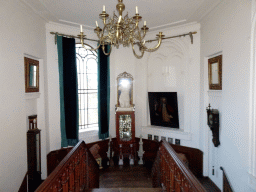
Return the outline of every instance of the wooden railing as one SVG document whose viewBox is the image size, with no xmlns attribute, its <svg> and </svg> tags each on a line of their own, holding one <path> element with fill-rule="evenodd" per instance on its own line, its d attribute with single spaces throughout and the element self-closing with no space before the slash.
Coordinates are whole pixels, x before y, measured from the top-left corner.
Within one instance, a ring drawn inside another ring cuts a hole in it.
<svg viewBox="0 0 256 192">
<path fill-rule="evenodd" d="M 223 172 L 223 192 L 233 192 L 233 190 L 228 178 L 226 173 L 223 167 L 220 167 L 220 168 Z"/>
<path fill-rule="evenodd" d="M 153 166 L 152 172 L 153 186 L 154 188 L 161 187 L 165 188 L 167 192 L 207 192 L 201 184 L 193 174 L 179 158 L 174 150 L 166 141 L 162 141 L 159 148 L 155 162 Z"/>
<path fill-rule="evenodd" d="M 27 180 L 28 182 L 27 175 L 27 171 L 26 173 L 23 180 L 21 185 L 18 191 L 19 192 L 27 192 L 28 191 L 27 184 L 28 186 Z"/>
<path fill-rule="evenodd" d="M 93 157 L 84 141 L 80 141 L 67 155 L 60 163 L 55 169 L 37 189 L 36 192 L 67 192 L 71 191 L 73 192 L 82 191 L 88 188 L 99 188 L 99 167 L 96 161 Z"/>
</svg>

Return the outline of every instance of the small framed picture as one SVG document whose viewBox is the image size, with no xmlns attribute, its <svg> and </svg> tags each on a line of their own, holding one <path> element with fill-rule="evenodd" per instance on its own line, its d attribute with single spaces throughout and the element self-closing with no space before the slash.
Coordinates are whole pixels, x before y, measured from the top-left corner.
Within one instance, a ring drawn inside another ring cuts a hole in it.
<svg viewBox="0 0 256 192">
<path fill-rule="evenodd" d="M 152 134 L 148 134 L 148 140 L 152 140 Z"/>
<path fill-rule="evenodd" d="M 161 135 L 161 140 L 165 140 L 166 142 L 166 137 L 162 136 Z"/>
<path fill-rule="evenodd" d="M 169 138 L 168 136 L 168 142 L 169 144 L 173 144 L 173 138 Z"/>
<path fill-rule="evenodd" d="M 176 145 L 180 145 L 180 139 L 175 139 L 175 143 Z"/>
<path fill-rule="evenodd" d="M 154 139 L 155 141 L 159 141 L 159 137 L 156 135 L 154 135 Z"/>
</svg>

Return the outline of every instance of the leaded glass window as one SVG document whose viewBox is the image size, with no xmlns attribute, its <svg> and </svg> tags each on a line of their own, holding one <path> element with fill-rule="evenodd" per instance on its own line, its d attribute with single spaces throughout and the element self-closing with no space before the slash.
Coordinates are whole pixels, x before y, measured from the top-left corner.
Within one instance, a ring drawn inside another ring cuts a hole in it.
<svg viewBox="0 0 256 192">
<path fill-rule="evenodd" d="M 78 85 L 79 107 L 79 131 L 94 130 L 98 129 L 98 94 L 97 67 L 98 60 L 97 56 L 97 53 L 94 51 L 87 50 L 83 48 L 80 44 L 77 44 L 76 47 L 77 70 L 78 78 Z"/>
</svg>

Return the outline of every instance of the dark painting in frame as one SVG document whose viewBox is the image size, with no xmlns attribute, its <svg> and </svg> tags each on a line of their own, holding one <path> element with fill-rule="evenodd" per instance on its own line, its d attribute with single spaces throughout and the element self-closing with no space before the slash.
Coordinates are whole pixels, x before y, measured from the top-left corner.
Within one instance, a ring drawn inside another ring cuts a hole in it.
<svg viewBox="0 0 256 192">
<path fill-rule="evenodd" d="M 179 128 L 178 107 L 177 92 L 148 92 L 150 115 L 151 125 L 167 127 L 174 128 Z"/>
</svg>

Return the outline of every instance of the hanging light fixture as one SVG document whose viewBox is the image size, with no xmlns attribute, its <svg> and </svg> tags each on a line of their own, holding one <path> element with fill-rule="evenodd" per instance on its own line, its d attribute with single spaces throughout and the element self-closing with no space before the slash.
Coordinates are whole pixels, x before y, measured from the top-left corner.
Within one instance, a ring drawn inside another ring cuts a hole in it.
<svg viewBox="0 0 256 192">
<path fill-rule="evenodd" d="M 157 34 L 158 44 L 154 48 L 150 48 L 146 47 L 144 38 L 146 34 L 149 29 L 146 25 L 146 21 L 144 21 L 144 25 L 140 30 L 139 23 L 142 18 L 138 12 L 138 7 L 136 6 L 136 15 L 130 18 L 129 19 L 128 14 L 123 17 L 123 12 L 125 9 L 125 5 L 123 4 L 123 0 L 118 0 L 118 4 L 116 6 L 117 11 L 119 12 L 119 16 L 117 16 L 114 11 L 113 18 L 109 18 L 109 14 L 106 13 L 105 6 L 103 6 L 103 10 L 101 14 L 98 14 L 103 21 L 104 27 L 100 28 L 96 20 L 96 27 L 94 31 L 97 35 L 99 39 L 99 43 L 96 48 L 90 50 L 97 50 L 102 44 L 102 49 L 105 55 L 109 55 L 111 52 L 113 46 L 117 48 L 122 44 L 125 47 L 129 47 L 131 44 L 135 57 L 139 59 L 143 57 L 145 51 L 149 52 L 153 52 L 157 50 L 160 46 L 164 36 L 161 31 Z M 84 46 L 84 40 L 85 36 L 83 33 L 83 29 L 81 24 L 80 27 L 81 31 L 79 36 L 82 46 L 86 49 L 89 49 Z M 136 45 L 140 46 L 139 47 L 140 55 L 137 54 L 134 47 Z M 107 54 L 105 50 L 105 45 L 110 45 L 110 50 Z"/>
</svg>

